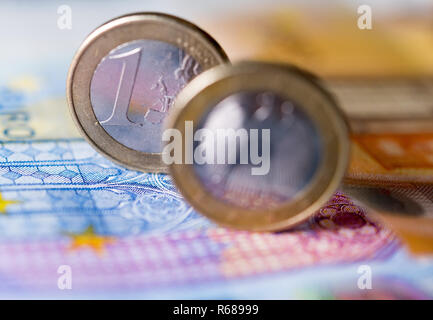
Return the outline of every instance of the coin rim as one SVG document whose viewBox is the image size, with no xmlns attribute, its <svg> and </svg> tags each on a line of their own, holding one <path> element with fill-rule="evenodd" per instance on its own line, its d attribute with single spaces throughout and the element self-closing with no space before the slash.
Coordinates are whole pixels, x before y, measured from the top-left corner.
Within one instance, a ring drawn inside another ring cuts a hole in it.
<svg viewBox="0 0 433 320">
<path fill-rule="evenodd" d="M 199 27 L 188 21 L 172 15 L 155 12 L 139 12 L 120 16 L 108 21 L 91 32 L 81 45 L 73 59 L 67 76 L 66 95 L 70 113 L 80 133 L 93 148 L 114 162 L 133 170 L 148 172 L 167 172 L 167 168 L 161 159 L 161 153 L 152 153 L 135 150 L 126 146 L 119 142 L 106 132 L 97 119 L 92 106 L 90 96 L 90 86 L 94 72 L 101 61 L 111 50 L 123 43 L 142 39 L 137 37 L 120 43 L 115 43 L 108 52 L 99 51 L 96 46 L 100 40 L 112 36 L 112 31 L 135 24 L 140 25 L 148 23 L 154 23 L 158 24 L 165 23 L 175 29 L 187 32 L 187 36 L 191 38 L 211 55 L 212 53 L 215 64 L 211 63 L 205 70 L 219 64 L 229 63 L 229 59 L 220 45 L 207 33 Z M 167 39 L 170 35 L 159 34 L 155 36 L 155 40 L 164 41 L 182 49 L 195 58 L 196 57 L 190 49 Z M 85 72 L 85 77 L 77 76 L 77 72 L 82 67 Z M 90 57 L 86 53 L 93 49 L 95 54 Z M 148 35 L 144 39 L 154 40 Z M 204 63 L 196 59 L 203 68 Z M 80 96 L 85 98 L 79 99 Z"/>
<path fill-rule="evenodd" d="M 211 220 L 221 226 L 254 231 L 276 231 L 286 229 L 304 221 L 330 199 L 338 187 L 346 171 L 349 161 L 350 144 L 348 123 L 335 98 L 316 78 L 312 78 L 309 74 L 293 66 L 287 65 L 258 62 L 240 62 L 229 66 L 219 66 L 204 72 L 191 81 L 181 92 L 178 96 L 171 113 L 166 119 L 165 128 L 174 128 L 180 130 L 184 137 L 184 121 L 192 120 L 195 126 L 204 114 L 208 112 L 212 105 L 240 89 L 261 89 L 248 87 L 248 83 L 254 79 L 263 83 L 260 79 L 266 78 L 266 89 L 274 90 L 286 96 L 285 90 L 292 90 L 290 98 L 309 115 L 311 119 L 318 127 L 319 135 L 324 139 L 334 136 L 334 141 L 325 141 L 323 160 L 309 184 L 289 202 L 283 204 L 276 209 L 258 210 L 249 210 L 234 206 L 215 198 L 207 191 L 195 173 L 192 165 L 184 164 L 169 164 L 169 172 L 175 184 L 186 200 L 196 209 Z M 253 213 L 257 220 L 275 213 L 284 218 L 276 222 L 259 224 L 239 216 L 247 217 Z M 293 89 L 282 89 L 286 83 L 299 85 L 304 91 L 297 91 Z M 331 174 L 325 175 L 328 170 L 332 170 Z M 313 109 L 318 114 L 312 113 Z M 327 184 L 321 187 L 323 183 Z"/>
</svg>

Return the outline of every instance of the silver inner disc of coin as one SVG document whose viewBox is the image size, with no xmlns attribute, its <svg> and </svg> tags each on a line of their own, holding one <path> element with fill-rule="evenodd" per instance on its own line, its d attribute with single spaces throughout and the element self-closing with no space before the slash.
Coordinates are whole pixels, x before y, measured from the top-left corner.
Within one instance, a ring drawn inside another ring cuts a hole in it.
<svg viewBox="0 0 433 320">
<path fill-rule="evenodd" d="M 195 130 L 206 129 L 212 132 L 212 140 L 207 136 L 202 140 L 194 142 L 194 153 L 198 150 L 205 156 L 207 151 L 213 152 L 214 164 L 194 162 L 194 171 L 206 190 L 218 199 L 226 203 L 243 208 L 260 210 L 271 209 L 291 200 L 306 187 L 313 178 L 319 167 L 321 161 L 322 147 L 322 142 L 313 122 L 301 108 L 291 101 L 275 93 L 269 92 L 255 92 L 246 91 L 233 94 L 225 98 L 210 109 L 201 120 Z M 236 133 L 236 146 L 230 145 L 229 139 L 230 131 Z M 257 129 L 257 147 L 252 147 L 253 137 L 251 129 Z M 263 129 L 269 129 L 270 137 L 268 144 L 266 140 Z M 262 168 L 260 174 L 252 174 L 252 168 Z M 241 160 L 242 155 L 247 155 L 249 161 Z M 248 134 L 246 138 L 242 133 L 244 128 Z M 221 143 L 221 138 L 224 134 L 225 143 Z M 258 161 L 257 155 L 262 157 L 262 162 Z M 225 155 L 223 164 L 221 153 Z M 221 157 L 218 163 L 218 153 Z"/>
<path fill-rule="evenodd" d="M 201 72 L 201 67 L 194 58 L 189 55 L 183 50 L 171 44 L 162 41 L 152 40 L 136 40 L 118 46 L 102 59 L 95 71 L 91 82 L 90 97 L 94 113 L 101 126 L 110 136 L 125 146 L 138 151 L 150 153 L 160 153 L 162 149 L 162 122 L 173 103 L 175 96 L 191 79 Z"/>
</svg>

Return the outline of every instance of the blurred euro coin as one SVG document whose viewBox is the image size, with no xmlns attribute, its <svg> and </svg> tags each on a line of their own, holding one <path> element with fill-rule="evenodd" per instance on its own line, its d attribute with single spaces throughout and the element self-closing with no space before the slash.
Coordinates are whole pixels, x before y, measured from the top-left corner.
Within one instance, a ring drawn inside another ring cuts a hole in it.
<svg viewBox="0 0 433 320">
<path fill-rule="evenodd" d="M 166 129 L 163 135 L 166 145 L 163 151 L 163 159 L 169 166 L 169 171 L 176 185 L 185 198 L 193 207 L 219 225 L 240 229 L 259 231 L 274 231 L 288 228 L 302 222 L 325 203 L 339 186 L 347 168 L 350 145 L 347 122 L 333 97 L 318 80 L 306 72 L 291 66 L 253 62 L 243 62 L 228 66 L 218 66 L 199 75 L 186 86 L 178 95 L 173 109 L 166 121 Z"/>
<path fill-rule="evenodd" d="M 157 13 L 137 13 L 119 17 L 99 27 L 88 36 L 76 54 L 70 67 L 67 84 L 67 97 L 71 113 L 82 134 L 93 147 L 110 159 L 131 169 L 155 172 L 164 172 L 166 167 L 161 160 L 161 139 L 162 123 L 170 109 L 177 94 L 188 82 L 202 72 L 214 66 L 228 62 L 226 54 L 213 38 L 192 23 L 173 16 Z"/>
</svg>

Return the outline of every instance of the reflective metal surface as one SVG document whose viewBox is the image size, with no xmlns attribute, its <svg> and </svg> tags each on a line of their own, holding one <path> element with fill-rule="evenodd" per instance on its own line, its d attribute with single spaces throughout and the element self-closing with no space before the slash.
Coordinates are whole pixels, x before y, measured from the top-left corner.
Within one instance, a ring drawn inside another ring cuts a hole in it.
<svg viewBox="0 0 433 320">
<path fill-rule="evenodd" d="M 131 169 L 155 172 L 164 172 L 168 169 L 161 159 L 161 125 L 170 109 L 176 95 L 183 86 L 195 76 L 201 72 L 217 65 L 228 62 L 227 56 L 218 44 L 205 32 L 189 22 L 173 16 L 157 13 L 137 13 L 114 19 L 99 27 L 87 37 L 75 56 L 68 73 L 67 94 L 68 102 L 72 116 L 82 134 L 93 147 L 110 159 Z"/>
</svg>

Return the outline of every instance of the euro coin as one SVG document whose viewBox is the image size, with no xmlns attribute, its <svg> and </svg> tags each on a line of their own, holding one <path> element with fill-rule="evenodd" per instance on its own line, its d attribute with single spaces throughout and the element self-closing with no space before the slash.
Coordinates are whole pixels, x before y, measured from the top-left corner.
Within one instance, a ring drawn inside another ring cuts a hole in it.
<svg viewBox="0 0 433 320">
<path fill-rule="evenodd" d="M 176 185 L 185 198 L 196 210 L 221 226 L 256 231 L 272 231 L 285 229 L 304 221 L 330 198 L 342 180 L 348 163 L 350 142 L 347 122 L 332 94 L 324 86 L 320 80 L 301 70 L 291 66 L 253 62 L 216 67 L 201 74 L 189 83 L 178 95 L 173 109 L 168 117 L 163 135 L 166 144 L 163 150 L 163 158 Z"/>
<path fill-rule="evenodd" d="M 228 62 L 228 58 L 217 42 L 201 29 L 189 22 L 173 16 L 157 13 L 136 13 L 111 20 L 93 31 L 85 40 L 74 57 L 69 71 L 67 85 L 67 98 L 71 113 L 81 133 L 93 147 L 110 159 L 131 169 L 154 172 L 164 172 L 166 167 L 161 160 L 161 134 L 163 121 L 169 111 L 178 92 L 192 79 L 202 72 L 214 66 Z"/>
</svg>

